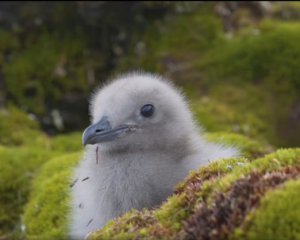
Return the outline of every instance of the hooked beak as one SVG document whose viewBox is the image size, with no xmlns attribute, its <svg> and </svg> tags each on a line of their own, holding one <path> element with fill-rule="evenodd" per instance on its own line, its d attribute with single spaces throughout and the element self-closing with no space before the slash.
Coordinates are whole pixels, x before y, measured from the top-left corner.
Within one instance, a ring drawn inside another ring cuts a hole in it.
<svg viewBox="0 0 300 240">
<path fill-rule="evenodd" d="M 133 128 L 128 125 L 122 125 L 114 129 L 112 129 L 111 125 L 106 116 L 104 116 L 100 121 L 87 127 L 84 132 L 82 138 L 82 142 L 84 146 L 88 144 L 95 144 L 103 142 L 113 141 L 123 133 L 130 131 Z"/>
</svg>

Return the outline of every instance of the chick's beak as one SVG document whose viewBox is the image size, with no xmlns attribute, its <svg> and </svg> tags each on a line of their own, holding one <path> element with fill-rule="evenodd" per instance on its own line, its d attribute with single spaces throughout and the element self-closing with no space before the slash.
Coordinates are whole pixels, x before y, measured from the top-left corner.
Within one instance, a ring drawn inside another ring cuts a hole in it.
<svg viewBox="0 0 300 240">
<path fill-rule="evenodd" d="M 98 143 L 112 141 L 116 139 L 120 134 L 128 131 L 130 127 L 126 125 L 122 125 L 117 128 L 113 129 L 107 117 L 105 115 L 100 121 L 87 127 L 84 132 L 82 137 L 82 141 L 83 145 L 92 144 L 96 144 Z"/>
</svg>

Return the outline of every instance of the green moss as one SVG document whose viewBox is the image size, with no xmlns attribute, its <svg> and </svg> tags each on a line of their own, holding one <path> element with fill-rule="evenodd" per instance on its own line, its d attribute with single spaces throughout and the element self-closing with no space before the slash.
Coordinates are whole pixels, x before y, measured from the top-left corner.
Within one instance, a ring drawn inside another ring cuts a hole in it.
<svg viewBox="0 0 300 240">
<path fill-rule="evenodd" d="M 24 204 L 27 202 L 29 193 L 32 189 L 31 184 L 41 166 L 53 157 L 70 152 L 81 150 L 81 133 L 75 133 L 62 136 L 58 136 L 51 139 L 41 132 L 39 130 L 38 124 L 21 111 L 11 106 L 8 111 L 1 110 L 0 119 L 0 132 L 1 136 L 0 143 L 4 145 L 8 145 L 13 147 L 0 147 L 0 216 L 1 234 L 6 234 L 10 237 L 20 233 L 20 218 L 23 212 Z"/>
<path fill-rule="evenodd" d="M 223 131 L 240 133 L 254 139 L 260 140 L 273 139 L 275 135 L 274 130 L 275 125 L 272 113 L 266 102 L 266 98 L 263 92 L 255 87 L 250 85 L 245 86 L 242 90 L 236 86 L 228 84 L 213 88 L 208 96 L 201 97 L 192 101 L 191 104 L 192 109 L 196 118 L 203 127 L 209 131 Z M 259 109 L 256 108 L 260 105 Z"/>
<path fill-rule="evenodd" d="M 260 142 L 252 140 L 244 136 L 239 134 L 229 133 L 222 133 L 216 132 L 218 133 L 207 133 L 205 136 L 207 140 L 221 144 L 229 147 L 231 146 L 235 147 L 240 150 L 241 150 L 241 155 L 245 156 L 246 157 L 253 158 L 261 156 L 267 153 L 271 152 L 272 148 L 266 144 L 264 144 Z"/>
<path fill-rule="evenodd" d="M 36 190 L 38 184 L 39 185 L 42 186 L 44 181 L 50 178 L 52 175 L 57 173 L 61 171 L 66 171 L 72 169 L 78 162 L 81 158 L 81 152 L 79 153 L 74 153 L 64 154 L 61 156 L 57 156 L 53 158 L 44 165 L 40 171 L 38 175 L 34 180 L 33 186 Z"/>
<path fill-rule="evenodd" d="M 299 83 L 297 76 L 299 75 L 299 70 L 296 63 L 299 58 L 300 49 L 298 45 L 299 37 L 297 33 L 300 28 L 300 24 L 281 24 L 275 21 L 267 21 L 262 23 L 258 31 L 260 31 L 258 35 L 254 35 L 249 32 L 248 36 L 237 37 L 227 41 L 222 47 L 218 47 L 212 50 L 206 60 L 205 64 L 210 64 L 210 66 L 207 65 L 207 70 L 210 70 L 210 76 L 214 79 L 221 76 L 227 80 L 228 76 L 236 81 L 248 81 L 256 83 L 263 80 L 274 90 L 284 90 L 289 89 L 296 90 L 295 88 Z M 279 88 L 277 85 L 278 81 L 284 79 L 289 79 Z M 239 59 L 239 61 L 232 61 L 235 59 Z"/>
<path fill-rule="evenodd" d="M 47 98 L 47 104 L 58 104 L 58 102 L 64 95 L 66 91 L 70 92 L 79 90 L 83 92 L 87 91 L 87 85 L 85 81 L 85 56 L 84 51 L 86 42 L 81 36 L 63 36 L 55 34 L 50 35 L 45 33 L 40 36 L 37 40 L 31 43 L 30 40 L 26 49 L 15 54 L 11 62 L 4 64 L 3 71 L 6 81 L 6 87 L 8 92 L 11 96 L 13 101 L 26 110 L 39 115 L 44 114 L 46 102 Z"/>
<path fill-rule="evenodd" d="M 103 234 L 101 234 L 101 239 L 110 239 L 112 235 L 113 236 L 117 239 L 124 239 L 124 240 L 128 239 L 133 239 L 138 236 L 137 235 L 134 231 L 131 231 L 138 226 L 141 228 L 149 223 L 152 223 L 153 218 L 150 213 L 150 212 L 146 210 L 140 211 L 132 210 L 134 211 L 129 212 L 124 215 L 124 218 L 118 219 L 116 221 L 110 221 L 107 225 L 106 231 L 103 231 Z M 150 232 L 141 230 L 138 234 L 140 236 L 147 237 L 147 239 L 151 239 L 151 237 L 148 233 Z"/>
<path fill-rule="evenodd" d="M 51 139 L 51 150 L 63 153 L 69 152 L 73 152 L 81 150 L 83 148 L 82 145 L 82 133 L 78 132 L 74 132 L 74 133 L 59 135 L 56 136 Z"/>
<path fill-rule="evenodd" d="M 35 175 L 36 170 L 45 162 L 47 161 L 50 156 L 49 152 L 36 148 L 10 148 L 0 147 L 0 196 L 1 213 L 0 218 L 1 232 L 7 232 L 18 231 L 19 229 L 20 216 L 22 212 L 24 203 L 26 203 L 31 186 L 31 182 Z"/>
<path fill-rule="evenodd" d="M 242 168 L 238 168 L 232 173 L 227 175 L 219 181 L 212 183 L 207 183 L 207 185 L 204 184 L 203 188 L 208 188 L 214 191 L 222 192 L 226 190 L 233 182 L 242 177 L 248 174 L 252 171 L 258 171 L 263 172 L 270 171 L 278 169 L 282 167 L 291 166 L 299 164 L 300 156 L 300 151 L 299 147 L 294 149 L 285 149 L 279 150 L 262 158 L 257 159 L 250 164 L 246 165 Z M 212 197 L 212 195 L 209 196 Z"/>
<path fill-rule="evenodd" d="M 33 120 L 25 113 L 21 111 L 15 107 L 11 106 L 6 110 L 4 109 L 0 110 L 0 136 L 1 134 L 0 143 L 1 145 L 14 146 L 24 146 L 28 145 L 35 146 L 39 146 L 47 148 L 49 144 L 46 136 L 40 132 L 39 126 L 38 122 Z"/>
<path fill-rule="evenodd" d="M 43 183 L 43 188 L 40 188 L 38 193 L 36 192 L 37 195 L 30 200 L 25 210 L 25 214 L 24 218 L 26 229 L 26 239 L 67 239 L 67 222 L 66 217 L 69 213 L 68 206 L 68 192 L 66 192 L 66 185 L 69 185 L 67 180 L 70 175 L 68 171 L 62 171 L 55 174 Z"/>
<path fill-rule="evenodd" d="M 241 36 L 237 36 L 225 42 L 221 45 L 211 50 L 204 59 L 197 60 L 195 67 L 201 69 L 206 72 L 206 79 L 210 81 L 211 86 L 217 83 L 222 79 L 222 83 L 232 84 L 239 88 L 241 93 L 244 93 L 249 84 L 256 88 L 259 95 L 254 92 L 252 96 L 246 92 L 247 100 L 245 97 L 243 102 L 245 106 L 245 122 L 248 122 L 247 117 L 251 114 L 255 114 L 260 121 L 266 122 L 266 119 L 271 119 L 271 125 L 266 127 L 273 131 L 273 135 L 267 132 L 266 137 L 272 143 L 279 145 L 283 145 L 287 144 L 284 139 L 289 139 L 289 144 L 296 146 L 299 125 L 290 120 L 294 110 L 292 106 L 296 105 L 298 100 L 300 85 L 299 78 L 300 72 L 297 64 L 300 60 L 300 48 L 298 43 L 300 40 L 298 32 L 300 29 L 300 24 L 296 23 L 284 24 L 274 21 L 265 21 L 260 25 L 258 29 L 249 29 L 248 34 Z M 247 103 L 257 101 L 255 109 L 254 107 L 247 108 Z M 259 31 L 257 35 L 253 35 L 251 30 Z M 227 98 L 231 98 L 230 94 L 223 99 L 227 104 Z M 239 112 L 240 108 L 234 108 L 234 112 Z M 263 118 L 263 113 L 265 113 L 266 118 Z"/>
<path fill-rule="evenodd" d="M 75 153 L 73 154 L 65 155 L 50 161 L 45 165 L 33 183 L 33 189 L 28 204 L 26 205 L 24 217 L 24 223 L 26 227 L 26 239 L 67 239 L 67 234 L 68 220 L 70 200 L 69 186 L 73 168 L 78 162 L 82 153 Z"/>
<path fill-rule="evenodd" d="M 264 138 L 273 144 L 281 146 L 289 145 L 290 146 L 298 146 L 299 124 L 292 118 L 295 106 L 297 106 L 300 86 L 299 78 L 300 72 L 297 64 L 300 60 L 299 33 L 300 27 L 300 23 L 293 23 L 285 24 L 275 21 L 263 21 L 258 29 L 253 27 L 249 28 L 247 34 L 235 36 L 216 47 L 209 49 L 204 58 L 196 59 L 195 64 L 191 69 L 199 69 L 202 73 L 202 87 L 209 89 L 206 94 L 211 102 L 208 102 L 208 112 L 202 106 L 202 115 L 209 114 L 208 124 L 221 127 L 231 127 L 235 125 L 243 131 L 248 131 L 248 134 L 252 137 Z M 253 31 L 259 32 L 257 35 L 253 35 Z M 216 124 L 216 121 L 221 123 L 221 125 Z M 222 85 L 218 84 L 222 81 Z"/>
</svg>

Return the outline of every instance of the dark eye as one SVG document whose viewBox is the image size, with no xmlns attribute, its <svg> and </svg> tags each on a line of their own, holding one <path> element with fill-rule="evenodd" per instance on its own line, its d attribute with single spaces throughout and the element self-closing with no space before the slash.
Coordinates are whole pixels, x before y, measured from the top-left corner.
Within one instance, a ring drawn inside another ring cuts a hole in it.
<svg viewBox="0 0 300 240">
<path fill-rule="evenodd" d="M 144 105 L 141 109 L 141 115 L 145 117 L 151 117 L 153 115 L 154 111 L 154 106 L 150 104 L 148 104 Z"/>
</svg>

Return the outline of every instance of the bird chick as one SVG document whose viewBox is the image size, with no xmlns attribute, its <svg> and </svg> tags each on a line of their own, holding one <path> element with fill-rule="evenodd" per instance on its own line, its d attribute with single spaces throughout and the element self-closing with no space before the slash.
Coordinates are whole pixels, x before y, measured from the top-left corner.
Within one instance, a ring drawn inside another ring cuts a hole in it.
<svg viewBox="0 0 300 240">
<path fill-rule="evenodd" d="M 89 232 L 94 231 L 102 227 L 110 220 L 119 216 L 132 209 L 152 208 L 162 203 L 173 191 L 176 184 L 185 178 L 190 170 L 198 168 L 215 159 L 231 157 L 239 154 L 235 148 L 226 148 L 220 145 L 207 142 L 201 136 L 201 130 L 197 128 L 192 115 L 183 96 L 171 83 L 159 76 L 145 73 L 133 73 L 121 76 L 95 93 L 92 98 L 90 109 L 93 124 L 83 132 L 83 143 L 86 147 L 85 154 L 75 172 L 74 184 L 72 184 L 72 207 L 70 229 L 70 238 L 75 239 L 83 239 Z"/>
</svg>

